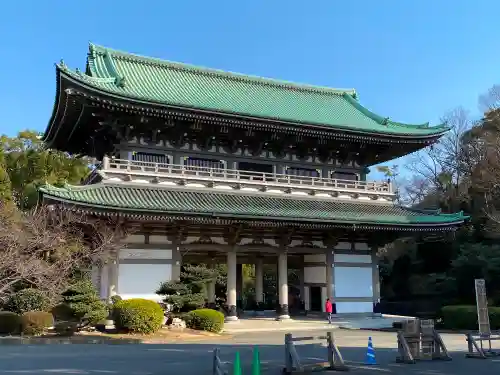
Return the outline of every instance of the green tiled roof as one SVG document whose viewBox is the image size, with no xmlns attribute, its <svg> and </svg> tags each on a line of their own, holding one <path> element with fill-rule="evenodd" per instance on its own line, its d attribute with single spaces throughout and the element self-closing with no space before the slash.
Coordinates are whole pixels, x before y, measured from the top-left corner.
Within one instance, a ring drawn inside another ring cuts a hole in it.
<svg viewBox="0 0 500 375">
<path fill-rule="evenodd" d="M 449 129 L 445 126 L 428 127 L 428 123 L 419 125 L 411 125 L 395 122 L 371 112 L 359 104 L 354 90 L 342 90 L 294 83 L 227 72 L 140 56 L 90 44 L 86 73 L 72 71 L 62 63 L 57 66 L 71 77 L 95 89 L 125 98 L 172 106 L 184 107 L 259 118 L 273 119 L 297 124 L 312 125 L 367 133 L 422 137 L 437 136 Z"/>
<path fill-rule="evenodd" d="M 252 195 L 251 194 L 192 190 L 158 187 L 135 186 L 130 184 L 99 184 L 83 186 L 69 186 L 59 188 L 47 185 L 39 189 L 45 198 L 59 200 L 71 203 L 105 209 L 160 214 L 180 214 L 251 219 L 284 220 L 330 223 L 346 223 L 400 225 L 443 225 L 463 222 L 466 218 L 462 213 L 452 214 L 443 214 L 427 211 L 416 211 L 397 206 L 377 203 L 362 203 L 310 198 L 290 198 L 261 193 Z"/>
</svg>

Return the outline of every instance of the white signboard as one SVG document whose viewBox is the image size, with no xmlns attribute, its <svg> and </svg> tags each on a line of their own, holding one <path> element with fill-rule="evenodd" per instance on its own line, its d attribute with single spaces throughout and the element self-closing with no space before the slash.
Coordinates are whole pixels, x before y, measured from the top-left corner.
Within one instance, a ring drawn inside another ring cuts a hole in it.
<svg viewBox="0 0 500 375">
<path fill-rule="evenodd" d="M 485 279 L 475 279 L 475 286 L 477 309 L 479 330 L 479 334 L 484 337 L 489 337 L 491 333 L 489 317 L 488 308 L 487 298 L 485 284 Z"/>
</svg>

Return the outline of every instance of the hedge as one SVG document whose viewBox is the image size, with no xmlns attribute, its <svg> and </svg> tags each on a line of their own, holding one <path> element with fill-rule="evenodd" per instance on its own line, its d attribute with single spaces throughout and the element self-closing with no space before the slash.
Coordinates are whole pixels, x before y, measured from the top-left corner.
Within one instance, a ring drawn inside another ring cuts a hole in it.
<svg viewBox="0 0 500 375">
<path fill-rule="evenodd" d="M 23 334 L 32 335 L 38 335 L 42 334 L 49 328 L 54 326 L 54 319 L 52 314 L 47 312 L 41 311 L 30 311 L 25 313 L 21 317 L 21 325 Z"/>
<path fill-rule="evenodd" d="M 450 306 L 444 306 L 442 309 L 443 324 L 444 328 L 451 329 L 474 330 L 478 331 L 477 307 L 473 305 L 454 305 Z M 488 307 L 491 331 L 500 329 L 500 307 Z"/>
<path fill-rule="evenodd" d="M 121 331 L 125 331 L 135 333 L 139 333 L 148 334 L 156 332 L 161 328 L 164 318 L 164 311 L 158 303 L 151 300 L 141 299 L 130 299 L 118 301 L 114 304 L 112 314 L 116 328 Z"/>
<path fill-rule="evenodd" d="M 218 311 L 211 309 L 198 309 L 190 312 L 185 316 L 186 326 L 193 329 L 200 330 L 217 333 L 221 332 L 224 326 L 224 314 Z"/>
<path fill-rule="evenodd" d="M 31 288 L 27 288 L 19 291 L 10 296 L 6 303 L 5 310 L 14 312 L 18 314 L 22 314 L 29 311 L 47 311 L 49 308 L 49 301 L 43 292 L 39 290 Z"/>
<path fill-rule="evenodd" d="M 0 311 L 0 334 L 5 334 L 9 335 L 14 334 L 18 334 L 21 329 L 21 317 L 17 314 L 13 312 L 9 311 Z"/>
</svg>

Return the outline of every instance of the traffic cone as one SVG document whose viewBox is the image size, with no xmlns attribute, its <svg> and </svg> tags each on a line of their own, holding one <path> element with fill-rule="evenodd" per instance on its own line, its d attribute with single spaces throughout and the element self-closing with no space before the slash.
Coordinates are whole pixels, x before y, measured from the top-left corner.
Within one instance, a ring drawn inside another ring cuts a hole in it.
<svg viewBox="0 0 500 375">
<path fill-rule="evenodd" d="M 375 352 L 373 347 L 372 338 L 373 337 L 369 337 L 368 341 L 368 345 L 366 354 L 365 363 L 367 365 L 376 365 Z"/>
<path fill-rule="evenodd" d="M 242 371 L 241 367 L 240 356 L 239 352 L 236 352 L 233 367 L 233 375 L 242 375 Z"/>
<path fill-rule="evenodd" d="M 252 375 L 261 375 L 261 371 L 260 358 L 259 354 L 258 347 L 254 347 L 252 365 Z"/>
</svg>

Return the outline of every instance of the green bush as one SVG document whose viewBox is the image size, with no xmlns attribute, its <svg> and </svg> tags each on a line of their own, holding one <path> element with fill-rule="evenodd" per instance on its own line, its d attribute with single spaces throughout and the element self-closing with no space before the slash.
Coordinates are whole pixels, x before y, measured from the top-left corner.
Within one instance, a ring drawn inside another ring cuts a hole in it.
<svg viewBox="0 0 500 375">
<path fill-rule="evenodd" d="M 39 335 L 44 333 L 48 328 L 53 327 L 54 323 L 54 319 L 52 314 L 47 312 L 41 311 L 31 311 L 24 313 L 21 317 L 21 323 L 22 333 L 28 335 Z"/>
<path fill-rule="evenodd" d="M 78 321 L 82 325 L 94 325 L 99 323 L 107 318 L 109 312 L 106 303 L 100 300 L 94 287 L 90 280 L 79 280 L 72 285 L 62 294 L 63 300 L 62 306 L 58 306 L 59 310 L 56 315 L 63 312 L 66 308 L 66 314 L 70 314 L 70 319 Z"/>
<path fill-rule="evenodd" d="M 116 328 L 121 331 L 148 334 L 156 332 L 161 328 L 164 317 L 164 311 L 158 303 L 150 300 L 142 299 L 131 299 L 119 301 L 114 305 L 113 312 L 113 317 Z"/>
<path fill-rule="evenodd" d="M 13 312 L 9 311 L 0 311 L 0 334 L 16 334 L 20 333 L 21 327 L 21 317 L 17 314 Z"/>
<path fill-rule="evenodd" d="M 217 333 L 221 332 L 224 326 L 224 317 L 223 313 L 215 310 L 209 309 L 200 309 L 189 312 L 185 317 L 186 326 L 193 329 L 200 330 Z"/>
<path fill-rule="evenodd" d="M 450 329 L 473 330 L 478 330 L 477 308 L 473 305 L 456 305 L 452 306 L 444 306 L 442 309 L 443 324 L 445 328 Z M 500 329 L 500 307 L 488 307 L 489 313 L 491 331 Z"/>
<path fill-rule="evenodd" d="M 112 297 L 111 295 L 110 301 L 111 299 L 111 304 L 113 305 L 117 303 L 117 302 L 122 300 L 122 297 L 118 295 L 113 295 Z"/>
<path fill-rule="evenodd" d="M 72 322 L 64 321 L 63 322 L 59 322 L 55 324 L 54 328 L 57 335 L 60 336 L 67 336 L 65 337 L 73 336 L 79 330 L 79 326 L 76 322 Z"/>
<path fill-rule="evenodd" d="M 14 312 L 18 314 L 22 314 L 29 311 L 46 311 L 50 308 L 48 299 L 42 291 L 35 289 L 30 288 L 26 289 L 23 289 L 11 295 L 6 304 L 5 310 Z"/>
</svg>

